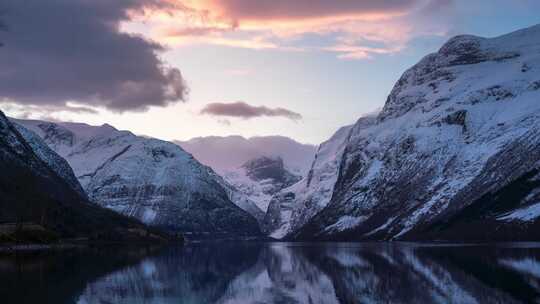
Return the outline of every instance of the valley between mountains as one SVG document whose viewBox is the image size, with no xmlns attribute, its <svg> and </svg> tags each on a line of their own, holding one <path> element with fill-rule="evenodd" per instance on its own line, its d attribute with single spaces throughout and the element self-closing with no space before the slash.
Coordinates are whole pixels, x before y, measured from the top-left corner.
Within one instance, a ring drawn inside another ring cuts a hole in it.
<svg viewBox="0 0 540 304">
<path fill-rule="evenodd" d="M 169 142 L 141 136 L 106 125 L 92 126 L 81 123 L 10 119 L 0 114 L 1 216 L 1 222 L 36 222 L 63 236 L 97 236 L 96 231 L 115 239 L 139 236 L 162 238 L 161 231 L 196 238 L 257 239 L 345 241 L 355 240 L 532 241 L 540 238 L 540 25 L 493 38 L 459 36 L 452 38 L 435 53 L 428 55 L 404 73 L 389 94 L 383 109 L 378 113 L 359 118 L 356 123 L 339 129 L 332 137 L 318 146 L 302 144 L 285 137 L 258 137 L 246 139 L 238 136 L 198 138 L 183 142 Z"/>
</svg>

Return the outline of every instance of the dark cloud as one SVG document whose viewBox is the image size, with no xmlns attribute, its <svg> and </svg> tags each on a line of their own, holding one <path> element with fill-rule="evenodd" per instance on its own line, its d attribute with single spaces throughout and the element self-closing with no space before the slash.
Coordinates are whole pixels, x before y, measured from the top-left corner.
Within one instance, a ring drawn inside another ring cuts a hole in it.
<svg viewBox="0 0 540 304">
<path fill-rule="evenodd" d="M 246 119 L 265 116 L 272 117 L 284 117 L 296 121 L 302 118 L 301 114 L 282 108 L 269 108 L 265 106 L 253 106 L 243 102 L 237 102 L 233 103 L 211 103 L 207 105 L 201 110 L 200 114 L 207 114 L 217 116 L 236 117 Z"/>
<path fill-rule="evenodd" d="M 160 45 L 149 41 L 140 36 L 119 32 L 120 23 L 129 19 L 128 12 L 150 8 L 167 9 L 161 0 L 1 0 L 0 11 L 4 13 L 3 20 L 9 30 L 0 33 L 0 40 L 4 45 L 0 50 L 0 99 L 5 98 L 21 104 L 42 105 L 65 105 L 68 100 L 90 106 L 100 106 L 116 111 L 136 111 L 145 110 L 150 106 L 163 106 L 185 99 L 187 90 L 185 82 L 179 69 L 168 67 L 157 56 L 164 48 Z"/>
</svg>

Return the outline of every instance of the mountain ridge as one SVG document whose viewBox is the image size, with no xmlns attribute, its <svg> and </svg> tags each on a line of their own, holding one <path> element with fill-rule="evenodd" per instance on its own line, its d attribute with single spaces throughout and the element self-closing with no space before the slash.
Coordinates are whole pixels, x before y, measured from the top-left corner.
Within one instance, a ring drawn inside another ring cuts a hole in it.
<svg viewBox="0 0 540 304">
<path fill-rule="evenodd" d="M 49 149 L 31 132 L 11 123 L 0 110 L 0 162 L 3 172 L 0 176 L 0 220 L 2 228 L 0 241 L 45 242 L 53 242 L 58 239 L 75 238 L 82 238 L 92 241 L 164 241 L 169 237 L 156 231 L 149 230 L 142 224 L 135 220 L 118 215 L 113 212 L 91 204 L 87 199 L 69 167 L 64 160 Z M 29 137 L 31 142 L 27 142 L 25 137 Z"/>
<path fill-rule="evenodd" d="M 228 193 L 210 168 L 202 165 L 177 145 L 156 139 L 137 136 L 128 131 L 120 131 L 109 125 L 93 126 L 80 123 L 58 123 L 24 120 L 13 120 L 37 133 L 52 149 L 56 151 L 69 162 L 90 199 L 95 203 L 124 215 L 134 217 L 149 225 L 194 235 L 218 236 L 256 236 L 260 234 L 256 219 L 231 202 Z"/>
<path fill-rule="evenodd" d="M 314 184 L 306 181 L 299 182 L 305 187 L 287 189 L 276 196 L 275 218 L 286 219 L 272 235 L 285 239 L 346 240 L 381 239 L 439 239 L 459 240 L 466 227 L 477 229 L 478 233 L 471 233 L 469 240 L 505 239 L 518 240 L 537 239 L 538 213 L 535 208 L 536 190 L 531 188 L 527 195 L 513 196 L 513 205 L 490 213 L 483 196 L 504 191 L 509 183 L 530 175 L 528 181 L 533 185 L 538 177 L 531 171 L 540 166 L 540 107 L 537 101 L 540 96 L 540 25 L 494 38 L 484 38 L 464 35 L 452 38 L 435 53 L 426 56 L 417 64 L 406 71 L 393 88 L 381 113 L 373 117 L 363 118 L 356 123 L 349 134 L 333 145 L 342 147 L 342 153 L 335 158 L 338 164 Z M 472 224 L 454 223 L 451 220 L 472 206 L 484 205 L 481 212 L 476 212 Z M 325 192 L 308 199 L 301 194 L 307 192 L 316 193 L 320 190 Z M 304 206 L 316 206 L 320 203 L 321 207 L 314 213 Z M 313 166 L 323 165 L 318 154 Z M 304 225 L 291 225 L 298 218 Z M 507 231 L 498 237 L 496 230 Z M 330 176 L 338 176 L 334 183 Z M 453 224 L 440 226 L 447 221 Z"/>
</svg>

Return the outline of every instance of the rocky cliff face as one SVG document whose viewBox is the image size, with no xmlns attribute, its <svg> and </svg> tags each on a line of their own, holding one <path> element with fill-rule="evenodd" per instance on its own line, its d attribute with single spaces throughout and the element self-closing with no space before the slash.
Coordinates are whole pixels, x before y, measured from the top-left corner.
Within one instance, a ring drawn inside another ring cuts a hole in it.
<svg viewBox="0 0 540 304">
<path fill-rule="evenodd" d="M 297 182 L 300 178 L 286 170 L 283 161 L 280 157 L 275 158 L 267 157 L 262 157 L 253 159 L 245 163 L 242 167 L 245 171 L 247 176 L 251 179 L 256 181 L 271 180 L 273 181 L 273 186 L 280 187 L 286 187 Z M 271 191 L 275 189 L 267 189 Z"/>
<path fill-rule="evenodd" d="M 226 191 L 211 169 L 200 164 L 190 155 L 174 144 L 156 139 L 140 137 L 126 131 L 119 131 L 108 125 L 98 127 L 73 123 L 54 123 L 39 121 L 16 121 L 20 124 L 34 131 L 54 150 L 68 161 L 91 201 L 121 214 L 136 218 L 150 225 L 187 233 L 202 234 L 214 237 L 231 236 L 237 237 L 260 234 L 256 220 L 231 202 Z"/>
<path fill-rule="evenodd" d="M 404 73 L 391 92 L 381 113 L 376 116 L 360 119 L 345 136 L 336 135 L 332 144 L 335 153 L 330 153 L 332 161 L 329 166 L 324 153 L 319 152 L 309 175 L 301 182 L 303 186 L 282 191 L 280 195 L 288 200 L 278 200 L 275 205 L 287 205 L 276 209 L 275 216 L 286 220 L 274 232 L 274 236 L 304 239 L 511 239 L 538 239 L 539 194 L 540 135 L 540 25 L 491 39 L 470 36 L 459 36 L 451 39 L 436 53 L 427 56 L 416 65 Z"/>
</svg>

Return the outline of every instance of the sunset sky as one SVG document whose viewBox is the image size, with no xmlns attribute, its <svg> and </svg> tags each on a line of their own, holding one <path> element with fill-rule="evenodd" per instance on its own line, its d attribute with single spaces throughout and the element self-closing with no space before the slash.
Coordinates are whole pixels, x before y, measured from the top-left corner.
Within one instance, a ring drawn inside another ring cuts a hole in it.
<svg viewBox="0 0 540 304">
<path fill-rule="evenodd" d="M 66 120 L 99 124 L 108 123 L 120 129 L 168 140 L 214 135 L 284 135 L 305 143 L 319 144 L 340 127 L 352 123 L 363 114 L 375 111 L 382 107 L 394 83 L 405 70 L 427 54 L 437 50 L 449 37 L 463 33 L 491 37 L 540 23 L 540 1 L 532 0 L 438 0 L 374 0 L 368 1 L 354 0 L 117 0 L 1 0 L 0 5 L 0 44 L 0 109 L 12 116 L 40 119 Z"/>
</svg>

